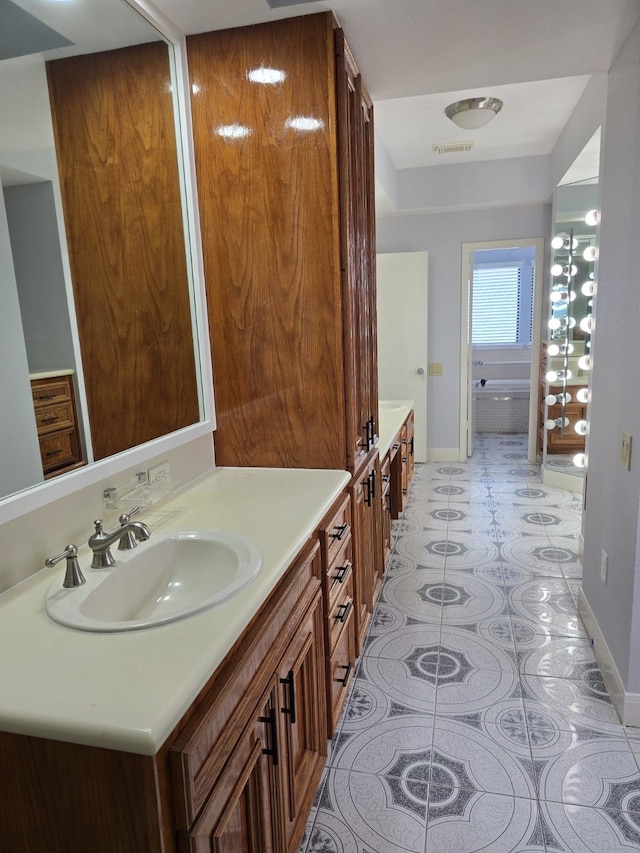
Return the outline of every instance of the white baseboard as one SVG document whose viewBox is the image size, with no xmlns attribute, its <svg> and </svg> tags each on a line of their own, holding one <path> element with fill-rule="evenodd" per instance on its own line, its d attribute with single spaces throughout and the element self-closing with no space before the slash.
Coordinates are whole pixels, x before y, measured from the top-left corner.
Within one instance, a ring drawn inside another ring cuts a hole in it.
<svg viewBox="0 0 640 853">
<path fill-rule="evenodd" d="M 427 448 L 427 462 L 460 462 L 460 451 L 458 447 L 454 448 Z"/>
<path fill-rule="evenodd" d="M 570 491 L 582 494 L 584 489 L 584 478 L 554 471 L 543 465 L 541 470 L 543 483 Z"/>
<path fill-rule="evenodd" d="M 591 639 L 595 656 L 617 713 L 621 721 L 625 726 L 640 727 L 640 694 L 627 692 L 623 681 L 600 628 L 581 587 L 578 596 L 578 611 L 588 635 Z"/>
</svg>

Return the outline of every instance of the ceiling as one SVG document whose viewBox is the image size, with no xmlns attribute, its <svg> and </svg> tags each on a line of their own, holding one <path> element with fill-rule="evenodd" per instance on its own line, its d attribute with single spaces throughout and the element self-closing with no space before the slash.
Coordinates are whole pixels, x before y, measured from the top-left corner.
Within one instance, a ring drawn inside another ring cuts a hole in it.
<svg viewBox="0 0 640 853">
<path fill-rule="evenodd" d="M 375 105 L 376 130 L 397 171 L 401 169 L 550 154 L 593 73 L 606 72 L 640 12 L 640 0 L 435 0 L 314 0 L 272 10 L 265 0 L 154 0 L 154 5 L 187 34 L 332 9 L 343 27 Z M 492 123 L 477 132 L 462 131 L 444 116 L 444 108 L 454 100 L 481 95 L 497 96 L 504 101 L 504 107 Z M 474 140 L 475 144 L 470 152 L 434 155 L 432 145 Z"/>
<path fill-rule="evenodd" d="M 606 72 L 640 12 L 640 0 L 405 0 L 303 0 L 273 8 L 264 0 L 137 0 L 142 7 L 152 5 L 181 31 L 188 34 L 333 9 L 345 32 L 374 103 L 379 160 L 398 171 L 550 154 L 593 73 Z M 59 49 L 54 55 L 103 49 L 102 43 L 135 43 L 150 38 L 142 20 L 123 4 L 122 18 L 101 0 L 17 0 L 17 5 L 76 42 L 75 49 Z M 489 125 L 475 132 L 462 131 L 445 117 L 444 108 L 455 100 L 488 94 L 502 99 L 505 107 Z M 474 141 L 471 151 L 451 154 L 433 154 L 434 144 Z M 24 76 L 35 72 L 33 56 L 15 60 L 4 72 Z M 21 103 L 2 104 L 13 117 L 26 107 Z M 587 172 L 597 163 L 598 147 L 595 139 Z M 270 0 L 279 4 L 293 0 Z"/>
</svg>

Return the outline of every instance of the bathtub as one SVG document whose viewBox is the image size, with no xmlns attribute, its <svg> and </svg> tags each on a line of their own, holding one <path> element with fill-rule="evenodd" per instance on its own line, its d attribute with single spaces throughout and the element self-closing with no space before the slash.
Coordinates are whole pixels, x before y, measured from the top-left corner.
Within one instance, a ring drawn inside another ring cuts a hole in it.
<svg viewBox="0 0 640 853">
<path fill-rule="evenodd" d="M 477 379 L 472 382 L 474 426 L 475 432 L 516 433 L 528 433 L 529 424 L 530 379 L 487 379 L 485 386 L 476 385 Z"/>
</svg>

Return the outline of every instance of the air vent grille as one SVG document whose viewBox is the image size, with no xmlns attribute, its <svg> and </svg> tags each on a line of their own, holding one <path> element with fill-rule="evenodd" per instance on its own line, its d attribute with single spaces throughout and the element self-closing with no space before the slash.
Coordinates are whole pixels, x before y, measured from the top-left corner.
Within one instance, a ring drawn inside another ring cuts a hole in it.
<svg viewBox="0 0 640 853">
<path fill-rule="evenodd" d="M 466 152 L 470 151 L 474 145 L 474 141 L 466 141 L 468 142 L 463 142 L 440 144 L 433 145 L 433 152 L 437 154 L 442 154 Z"/>
</svg>

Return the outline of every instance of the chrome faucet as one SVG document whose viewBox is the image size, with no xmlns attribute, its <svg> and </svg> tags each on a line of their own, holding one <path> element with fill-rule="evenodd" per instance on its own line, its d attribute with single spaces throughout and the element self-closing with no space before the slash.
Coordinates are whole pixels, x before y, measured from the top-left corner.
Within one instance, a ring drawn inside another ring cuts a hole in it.
<svg viewBox="0 0 640 853">
<path fill-rule="evenodd" d="M 104 532 L 101 518 L 94 521 L 95 531 L 89 539 L 88 544 L 93 551 L 92 568 L 107 568 L 115 564 L 115 559 L 111 553 L 110 548 L 116 540 L 120 540 L 119 548 L 126 551 L 129 547 L 128 538 L 130 533 L 138 541 L 145 541 L 150 538 L 151 532 L 147 525 L 139 521 L 132 521 L 120 522 L 120 526 L 108 533 Z"/>
</svg>

